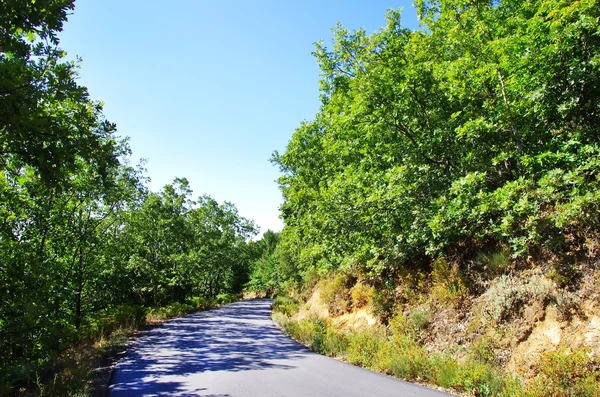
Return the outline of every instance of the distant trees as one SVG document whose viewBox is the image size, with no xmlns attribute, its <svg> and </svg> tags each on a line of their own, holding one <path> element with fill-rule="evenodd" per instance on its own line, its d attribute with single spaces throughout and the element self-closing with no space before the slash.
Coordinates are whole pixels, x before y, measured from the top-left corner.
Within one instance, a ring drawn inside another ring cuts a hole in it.
<svg viewBox="0 0 600 397">
<path fill-rule="evenodd" d="M 597 236 L 600 216 L 600 133 L 600 39 L 598 35 L 600 11 L 598 1 L 434 1 L 416 2 L 424 30 L 412 31 L 401 27 L 400 11 L 390 11 L 387 26 L 369 37 L 363 30 L 350 32 L 338 25 L 331 50 L 319 43 L 314 53 L 321 67 L 321 108 L 313 120 L 299 126 L 283 154 L 275 153 L 273 160 L 283 173 L 279 181 L 285 199 L 281 209 L 285 224 L 280 245 L 287 258 L 281 265 L 295 264 L 299 274 L 341 268 L 356 268 L 375 277 L 384 277 L 406 267 L 426 267 L 438 256 L 449 256 L 466 265 L 478 251 L 506 247 L 517 259 L 545 253 L 568 260 L 566 253 L 585 251 L 585 238 Z"/>
<path fill-rule="evenodd" d="M 251 243 L 249 248 L 252 252 L 253 261 L 251 267 L 251 276 L 248 285 L 249 289 L 257 291 L 263 291 L 270 295 L 276 290 L 285 279 L 281 274 L 280 263 L 278 253 L 276 250 L 280 239 L 280 234 L 269 230 L 263 234 L 262 239 Z"/>
</svg>

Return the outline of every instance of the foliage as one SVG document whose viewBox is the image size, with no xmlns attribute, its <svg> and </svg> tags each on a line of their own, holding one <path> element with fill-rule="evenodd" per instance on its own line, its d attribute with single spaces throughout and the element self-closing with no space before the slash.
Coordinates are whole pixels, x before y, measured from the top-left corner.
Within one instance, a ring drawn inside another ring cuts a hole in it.
<svg viewBox="0 0 600 397">
<path fill-rule="evenodd" d="M 597 396 L 600 383 L 600 367 L 599 363 L 590 358 L 587 351 L 582 349 L 573 351 L 560 350 L 552 352 L 546 352 L 539 361 L 539 373 L 527 386 L 525 390 L 515 393 L 515 395 L 521 396 L 534 397 L 546 395 L 552 395 L 586 397 Z"/>
<path fill-rule="evenodd" d="M 477 361 L 459 362 L 448 356 L 429 354 L 408 334 L 394 333 L 390 339 L 380 332 L 353 332 L 345 333 L 332 327 L 328 322 L 321 320 L 310 321 L 306 320 L 295 321 L 287 318 L 278 320 L 283 325 L 287 333 L 316 352 L 344 359 L 353 364 L 390 374 L 408 380 L 426 382 L 475 396 L 499 396 L 508 382 L 503 378 L 493 366 Z"/>
<path fill-rule="evenodd" d="M 107 308 L 91 315 L 88 319 L 83 329 L 83 333 L 92 339 L 97 340 L 110 335 L 115 331 L 122 328 L 131 329 L 136 329 L 146 324 L 146 311 L 142 306 L 128 305 L 123 305 L 117 307 Z"/>
<path fill-rule="evenodd" d="M 3 1 L 0 5 L 0 147 L 0 171 L 4 172 L 29 166 L 36 170 L 48 185 L 60 186 L 70 178 L 69 174 L 77 170 L 79 162 L 82 158 L 102 175 L 117 161 L 114 152 L 118 143 L 114 137 L 115 125 L 105 120 L 102 115 L 102 105 L 90 99 L 86 88 L 76 83 L 78 63 L 65 61 L 65 54 L 59 47 L 58 35 L 69 13 L 74 7 L 74 0 L 29 0 L 25 1 Z"/>
<path fill-rule="evenodd" d="M 286 316 L 291 317 L 295 315 L 299 310 L 299 303 L 295 300 L 289 297 L 283 296 L 277 296 L 273 302 L 272 307 L 272 311 L 284 314 Z"/>
<path fill-rule="evenodd" d="M 285 278 L 281 273 L 283 268 L 280 266 L 279 253 L 277 249 L 281 234 L 268 230 L 263 235 L 262 239 L 255 242 L 250 242 L 249 247 L 252 257 L 252 261 L 250 279 L 246 287 L 249 291 L 264 292 L 269 296 L 279 289 Z"/>
<path fill-rule="evenodd" d="M 378 335 L 371 333 L 351 333 L 349 336 L 349 340 L 347 356 L 347 362 L 367 368 L 372 368 L 376 365 L 377 361 L 380 357 L 380 352 L 384 349 L 385 341 Z"/>
<path fill-rule="evenodd" d="M 301 343 L 307 346 L 313 346 L 313 341 L 315 338 L 316 330 L 315 325 L 313 322 L 306 320 L 300 320 L 298 321 L 287 321 L 284 323 L 285 327 L 285 331 L 292 337 Z"/>
<path fill-rule="evenodd" d="M 501 275 L 505 273 L 511 261 L 510 252 L 506 249 L 501 249 L 486 253 L 482 252 L 475 257 L 475 262 L 482 267 L 482 273 L 488 278 L 493 278 Z"/>
<path fill-rule="evenodd" d="M 177 178 L 158 192 L 148 192 L 142 163 L 136 167 L 129 163 L 130 150 L 127 141 L 116 136 L 116 126 L 103 117 L 102 104 L 91 100 L 86 88 L 77 83 L 78 62 L 68 62 L 59 46 L 58 34 L 75 4 L 72 0 L 28 0 L 24 1 L 1 1 L 0 9 L 0 391 L 31 387 L 35 383 L 45 382 L 57 357 L 88 338 L 102 338 L 121 327 L 133 327 L 144 322 L 146 311 L 157 317 L 171 316 L 207 306 L 212 301 L 226 302 L 236 298 L 249 278 L 252 255 L 247 241 L 256 233 L 255 224 L 239 215 L 235 206 L 226 202 L 221 204 L 205 194 L 196 201 L 191 200 L 192 193 L 186 178 Z"/>
<path fill-rule="evenodd" d="M 481 336 L 475 340 L 469 349 L 469 356 L 475 361 L 487 364 L 494 365 L 498 363 L 498 358 L 495 351 L 499 346 L 498 341 L 492 335 L 486 334 Z"/>
<path fill-rule="evenodd" d="M 329 278 L 322 279 L 319 284 L 320 298 L 322 302 L 328 306 L 329 313 L 333 316 L 342 314 L 348 311 L 350 302 L 350 290 L 349 285 L 351 285 L 351 279 L 345 273 L 338 273 Z"/>
<path fill-rule="evenodd" d="M 281 208 L 285 226 L 281 236 L 282 266 L 296 269 L 300 277 L 315 269 L 322 274 L 348 268 L 382 282 L 406 269 L 426 271 L 439 257 L 452 258 L 463 278 L 473 271 L 502 274 L 511 262 L 523 262 L 529 255 L 545 255 L 560 264 L 557 274 L 565 285 L 576 281 L 570 260 L 582 247 L 588 234 L 599 233 L 600 187 L 600 117 L 600 37 L 598 33 L 600 10 L 596 0 L 569 2 L 559 0 L 507 1 L 419 0 L 417 4 L 423 30 L 411 31 L 401 27 L 400 11 L 389 11 L 387 26 L 369 36 L 362 30 L 351 32 L 338 25 L 331 49 L 319 42 L 314 54 L 321 68 L 321 107 L 313 120 L 300 124 L 283 153 L 274 153 L 272 161 L 281 168 L 280 186 L 285 200 Z M 463 286 L 455 283 L 440 290 L 445 301 L 460 296 Z M 477 255 L 489 251 L 492 246 L 501 250 L 485 258 Z"/>
<path fill-rule="evenodd" d="M 433 296 L 442 303 L 452 303 L 458 301 L 466 294 L 467 290 L 466 284 L 457 264 L 450 264 L 445 258 L 439 258 L 433 262 L 431 276 L 433 284 L 431 291 Z"/>
<path fill-rule="evenodd" d="M 407 329 L 415 335 L 417 335 L 428 328 L 431 324 L 432 320 L 432 315 L 430 311 L 426 309 L 422 310 L 415 310 L 411 311 L 408 317 L 407 325 Z"/>
<path fill-rule="evenodd" d="M 372 302 L 373 311 L 385 324 L 393 314 L 397 303 L 396 288 L 393 280 L 387 277 L 381 284 L 376 287 L 374 298 Z"/>
<path fill-rule="evenodd" d="M 374 298 L 375 294 L 375 290 L 373 287 L 366 284 L 362 282 L 357 282 L 350 290 L 351 301 L 354 308 L 361 308 L 370 305 Z"/>
<path fill-rule="evenodd" d="M 556 289 L 553 284 L 548 278 L 538 275 L 533 275 L 525 282 L 510 276 L 505 275 L 500 277 L 486 292 L 483 297 L 487 314 L 495 323 L 499 324 L 510 319 L 521 315 L 525 306 L 537 302 L 541 303 L 544 308 L 546 304 L 556 300 L 561 291 Z"/>
</svg>

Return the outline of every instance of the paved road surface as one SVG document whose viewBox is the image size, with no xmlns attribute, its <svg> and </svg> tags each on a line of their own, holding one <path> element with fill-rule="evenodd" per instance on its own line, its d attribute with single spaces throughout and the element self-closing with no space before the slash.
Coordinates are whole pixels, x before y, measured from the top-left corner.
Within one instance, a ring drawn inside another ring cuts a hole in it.
<svg viewBox="0 0 600 397">
<path fill-rule="evenodd" d="M 394 396 L 443 397 L 447 394 L 414 385 L 343 363 L 314 353 L 290 339 L 274 326 L 270 318 L 270 300 L 261 299 L 239 302 L 213 310 L 197 313 L 167 322 L 139 339 L 117 366 L 112 378 L 109 396 L 173 396 L 238 397 L 365 397 L 370 396 L 383 397 Z"/>
</svg>

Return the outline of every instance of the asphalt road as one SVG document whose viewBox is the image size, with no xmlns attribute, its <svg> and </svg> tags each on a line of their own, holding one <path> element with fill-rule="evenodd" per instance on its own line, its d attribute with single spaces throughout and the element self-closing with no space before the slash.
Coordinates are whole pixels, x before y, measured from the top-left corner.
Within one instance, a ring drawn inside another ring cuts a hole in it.
<svg viewBox="0 0 600 397">
<path fill-rule="evenodd" d="M 395 396 L 441 397 L 449 395 L 356 367 L 312 352 L 289 338 L 274 326 L 270 318 L 270 299 L 259 299 L 239 302 L 216 309 L 197 313 L 169 321 L 140 338 L 117 365 L 112 377 L 109 396 L 176 396 L 235 397 L 360 397 L 373 396 L 382 397 Z"/>
</svg>

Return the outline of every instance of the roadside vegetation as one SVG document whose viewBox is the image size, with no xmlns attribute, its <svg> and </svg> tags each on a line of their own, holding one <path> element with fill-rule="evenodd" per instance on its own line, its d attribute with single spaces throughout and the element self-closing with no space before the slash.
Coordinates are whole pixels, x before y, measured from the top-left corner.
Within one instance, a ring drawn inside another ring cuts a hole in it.
<svg viewBox="0 0 600 397">
<path fill-rule="evenodd" d="M 238 215 L 236 207 L 230 203 L 219 203 L 205 194 L 195 199 L 186 178 L 177 178 L 158 192 L 148 191 L 143 165 L 130 165 L 128 140 L 117 135 L 116 126 L 104 118 L 102 104 L 91 99 L 86 88 L 77 82 L 78 61 L 69 61 L 59 46 L 57 35 L 74 7 L 74 0 L 0 1 L 0 395 L 74 395 L 87 393 L 90 365 L 137 327 L 231 300 L 239 295 L 249 278 L 251 263 L 261 255 L 249 241 L 258 231 L 253 222 Z"/>
<path fill-rule="evenodd" d="M 548 396 L 597 396 L 600 384 L 600 362 L 592 349 L 579 341 L 572 345 L 542 345 L 535 355 L 530 352 L 520 353 L 523 357 L 517 357 L 519 332 L 532 332 L 536 325 L 532 323 L 506 322 L 496 323 L 493 311 L 484 320 L 476 314 L 489 306 L 482 302 L 470 303 L 466 300 L 442 303 L 438 294 L 429 288 L 418 290 L 414 300 L 397 303 L 391 316 L 384 322 L 380 320 L 369 324 L 365 320 L 377 319 L 374 302 L 368 300 L 376 294 L 371 290 L 357 301 L 350 296 L 352 289 L 332 287 L 331 278 L 327 278 L 312 289 L 312 294 L 306 291 L 295 298 L 279 295 L 273 303 L 273 320 L 289 335 L 315 352 L 337 358 L 362 367 L 397 377 L 409 381 L 442 388 L 462 395 L 485 396 L 539 397 Z M 340 296 L 344 296 L 349 307 L 342 312 L 329 312 L 332 303 L 327 293 L 328 288 L 338 289 Z M 510 365 L 516 360 L 523 366 L 518 368 Z M 486 326 L 481 321 L 490 321 Z"/>
<path fill-rule="evenodd" d="M 105 395 L 114 365 L 127 349 L 132 341 L 151 327 L 158 326 L 166 320 L 202 310 L 206 310 L 241 299 L 241 294 L 221 294 L 215 298 L 193 298 L 183 303 L 175 302 L 163 307 L 145 307 L 129 305 L 119 306 L 99 314 L 96 318 L 90 319 L 87 326 L 72 344 L 59 351 L 46 363 L 41 367 L 32 367 L 27 375 L 35 377 L 28 382 L 22 382 L 18 388 L 12 387 L 3 391 L 2 395 L 27 396 L 74 396 Z"/>
<path fill-rule="evenodd" d="M 408 380 L 429 383 L 472 396 L 598 396 L 600 388 L 600 271 L 598 255 L 600 240 L 600 4 L 596 0 L 493 1 L 416 1 L 423 29 L 415 32 L 401 27 L 401 11 L 389 11 L 387 25 L 373 34 L 336 27 L 331 47 L 319 42 L 314 53 L 321 68 L 321 108 L 314 118 L 298 127 L 284 152 L 274 154 L 272 161 L 281 168 L 280 186 L 285 200 L 281 208 L 285 226 L 266 266 L 258 268 L 260 280 L 281 296 L 274 303 L 274 319 L 291 335 L 314 350 Z"/>
<path fill-rule="evenodd" d="M 230 203 L 219 203 L 206 194 L 195 199 L 186 178 L 177 178 L 157 193 L 147 189 L 143 165 L 131 166 L 129 145 L 77 80 L 78 62 L 68 61 L 56 38 L 75 3 L 71 0 L 0 1 L 0 394 L 86 395 L 91 362 L 122 345 L 125 336 L 138 327 L 232 299 L 245 289 L 277 296 L 274 318 L 288 333 L 316 351 L 402 378 L 437 385 L 472 396 L 598 396 L 600 377 L 600 5 L 597 0 L 416 1 L 423 29 L 414 32 L 401 26 L 401 10 L 389 11 L 386 26 L 373 34 L 336 27 L 331 48 L 319 42 L 314 53 L 321 68 L 321 107 L 315 118 L 300 125 L 283 153 L 275 153 L 272 160 L 281 170 L 283 232 L 267 232 L 259 242 L 250 241 L 258 229 Z"/>
</svg>

